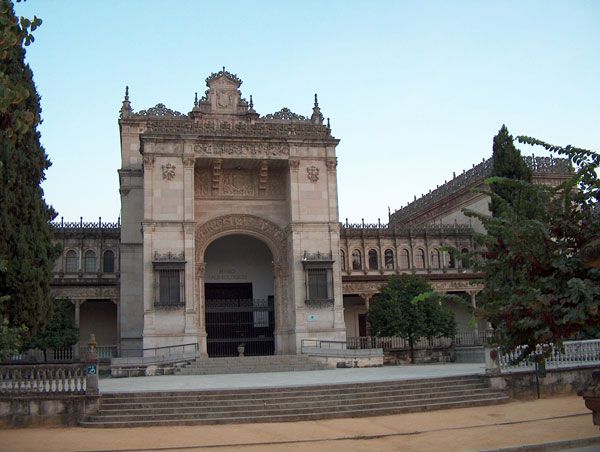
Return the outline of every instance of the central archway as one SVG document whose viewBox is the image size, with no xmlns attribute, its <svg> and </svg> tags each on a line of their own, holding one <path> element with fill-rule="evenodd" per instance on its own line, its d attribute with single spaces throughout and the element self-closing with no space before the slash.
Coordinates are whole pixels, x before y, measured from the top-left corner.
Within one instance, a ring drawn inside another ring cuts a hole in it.
<svg viewBox="0 0 600 452">
<path fill-rule="evenodd" d="M 207 355 L 207 336 L 205 320 L 205 276 L 206 270 L 205 253 L 210 244 L 223 237 L 234 235 L 248 236 L 258 240 L 267 246 L 272 256 L 273 292 L 274 300 L 274 345 L 276 354 L 284 354 L 295 353 L 295 340 L 292 333 L 294 322 L 293 316 L 295 312 L 290 307 L 288 301 L 287 233 L 282 228 L 270 221 L 253 215 L 243 214 L 231 214 L 211 219 L 205 223 L 197 224 L 195 232 L 195 304 L 198 314 L 198 340 L 201 354 Z"/>
<path fill-rule="evenodd" d="M 272 265 L 273 257 L 271 252 L 264 242 L 251 236 L 240 234 L 233 234 L 221 237 L 211 242 L 206 249 L 204 257 L 205 267 L 204 289 L 205 299 L 205 321 L 207 337 L 207 352 L 209 357 L 238 356 L 242 347 L 247 356 L 271 355 L 275 352 L 274 339 L 274 282 Z"/>
</svg>

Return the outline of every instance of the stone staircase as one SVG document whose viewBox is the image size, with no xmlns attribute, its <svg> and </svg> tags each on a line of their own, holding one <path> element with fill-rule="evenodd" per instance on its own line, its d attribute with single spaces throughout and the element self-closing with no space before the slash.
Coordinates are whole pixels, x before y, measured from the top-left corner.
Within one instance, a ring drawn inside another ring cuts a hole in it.
<svg viewBox="0 0 600 452">
<path fill-rule="evenodd" d="M 200 375 L 223 374 L 273 372 L 298 371 L 323 370 L 330 369 L 325 363 L 315 360 L 303 355 L 273 355 L 271 356 L 237 357 L 223 358 L 199 358 L 175 370 L 175 375 Z"/>
<path fill-rule="evenodd" d="M 496 404 L 508 402 L 506 393 L 491 390 L 482 376 L 463 376 L 432 379 L 296 387 L 229 390 L 135 393 L 114 393 L 102 395 L 99 412 L 86 418 L 80 425 L 87 427 L 123 427 L 173 425 L 184 425 L 294 421 L 369 416 Z"/>
</svg>

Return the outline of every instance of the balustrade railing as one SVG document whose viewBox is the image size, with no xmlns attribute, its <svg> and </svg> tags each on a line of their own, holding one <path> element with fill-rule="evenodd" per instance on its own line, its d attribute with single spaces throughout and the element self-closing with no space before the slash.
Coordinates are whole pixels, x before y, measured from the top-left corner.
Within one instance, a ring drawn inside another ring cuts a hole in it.
<svg viewBox="0 0 600 452">
<path fill-rule="evenodd" d="M 58 364 L 4 365 L 0 365 L 0 394 L 34 394 L 38 393 L 51 394 L 85 394 L 86 388 L 86 383 L 85 364 L 81 363 L 74 364 Z"/>
<path fill-rule="evenodd" d="M 583 340 L 581 341 L 565 341 L 563 344 L 563 350 L 550 344 L 543 346 L 540 345 L 536 351 L 525 358 L 526 359 L 519 360 L 528 346 L 523 346 L 511 351 L 500 351 L 498 360 L 501 369 L 507 370 L 514 369 L 525 369 L 534 367 L 534 361 L 537 354 L 543 353 L 546 349 L 550 348 L 550 354 L 545 361 L 547 367 L 557 367 L 593 363 L 600 363 L 600 340 Z"/>
<path fill-rule="evenodd" d="M 484 331 L 460 332 L 453 337 L 427 338 L 422 338 L 414 343 L 414 348 L 422 349 L 427 348 L 457 346 L 483 346 L 493 335 L 493 331 L 489 330 Z M 396 349 L 409 349 L 409 340 L 399 337 L 384 337 L 364 336 L 362 337 L 348 337 L 346 342 L 348 348 L 356 349 L 377 348 L 382 348 L 384 351 Z"/>
</svg>

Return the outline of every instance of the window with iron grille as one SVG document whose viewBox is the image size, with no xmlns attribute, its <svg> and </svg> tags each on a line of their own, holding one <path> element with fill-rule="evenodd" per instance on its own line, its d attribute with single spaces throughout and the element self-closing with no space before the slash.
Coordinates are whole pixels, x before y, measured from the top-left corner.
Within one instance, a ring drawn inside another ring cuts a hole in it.
<svg viewBox="0 0 600 452">
<path fill-rule="evenodd" d="M 306 298 L 306 303 L 315 302 L 333 302 L 333 278 L 332 271 L 334 262 L 330 253 L 326 254 L 317 253 L 313 255 L 306 253 L 303 259 L 303 264 L 305 272 Z"/>
<path fill-rule="evenodd" d="M 307 269 L 308 297 L 309 300 L 325 300 L 329 299 L 328 286 L 328 270 L 324 268 L 319 268 L 317 269 Z"/>
<path fill-rule="evenodd" d="M 184 270 L 185 262 L 154 262 L 155 278 L 155 299 L 154 303 L 155 307 L 170 308 L 180 307 L 184 305 Z"/>
</svg>

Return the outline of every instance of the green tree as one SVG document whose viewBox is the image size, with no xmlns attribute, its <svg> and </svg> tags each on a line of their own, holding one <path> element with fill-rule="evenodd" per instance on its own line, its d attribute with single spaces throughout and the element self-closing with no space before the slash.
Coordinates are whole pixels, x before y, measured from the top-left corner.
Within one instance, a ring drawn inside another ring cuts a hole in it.
<svg viewBox="0 0 600 452">
<path fill-rule="evenodd" d="M 10 325 L 8 320 L 0 313 L 0 361 L 2 361 L 14 354 L 18 352 L 22 344 L 21 336 L 26 332 L 26 328 L 23 326 L 15 327 Z M 9 300 L 9 295 L 0 295 L 0 306 Z M 0 260 L 0 273 L 3 273 L 6 269 L 5 263 Z"/>
<path fill-rule="evenodd" d="M 493 140 L 492 169 L 491 176 L 532 182 L 532 172 L 523 159 L 519 150 L 514 146 L 513 137 L 509 133 L 505 125 L 503 125 Z M 492 197 L 489 205 L 490 211 L 494 217 L 501 215 L 502 203 L 498 197 L 507 202 L 516 207 L 524 204 L 528 207 L 528 200 L 523 197 L 523 193 L 519 186 L 497 185 L 491 185 L 492 192 L 499 196 L 497 197 Z"/>
<path fill-rule="evenodd" d="M 521 359 L 531 353 L 538 344 L 553 344 L 560 347 L 564 339 L 575 338 L 583 332 L 598 331 L 600 325 L 598 311 L 600 300 L 600 270 L 585 267 L 581 249 L 594 238 L 600 237 L 600 223 L 597 213 L 600 197 L 600 185 L 596 171 L 600 162 L 598 153 L 578 148 L 553 146 L 529 137 L 517 137 L 520 142 L 539 146 L 568 158 L 577 167 L 572 177 L 558 187 L 536 185 L 526 181 L 494 177 L 486 181 L 489 185 L 518 190 L 522 200 L 527 200 L 529 207 L 523 202 L 518 205 L 512 203 L 510 197 L 511 190 L 492 192 L 492 197 L 497 201 L 499 216 L 489 216 L 467 211 L 467 215 L 478 218 L 483 224 L 487 233 L 474 235 L 483 252 L 483 258 L 475 260 L 476 270 L 483 272 L 486 286 L 478 297 L 479 314 L 492 324 L 496 332 L 495 341 L 509 350 L 525 344 Z"/>
<path fill-rule="evenodd" d="M 12 3 L 8 0 L 0 0 L 0 57 L 2 69 L 0 73 L 0 160 L 2 167 L 0 174 L 0 257 L 6 264 L 6 272 L 0 274 L 0 292 L 10 297 L 1 308 L 1 312 L 12 326 L 26 325 L 28 334 L 34 334 L 44 326 L 51 314 L 50 284 L 53 264 L 58 252 L 52 241 L 52 230 L 49 223 L 55 216 L 54 210 L 45 203 L 40 185 L 44 178 L 44 172 L 51 164 L 40 142 L 40 135 L 37 128 L 41 120 L 39 98 L 34 84 L 30 67 L 24 62 L 25 52 L 24 47 L 34 41 L 31 32 L 42 22 L 36 18 L 32 21 L 25 18 L 16 19 Z"/>
<path fill-rule="evenodd" d="M 414 349 L 415 343 L 420 339 L 425 337 L 430 339 L 443 336 L 452 337 L 456 334 L 456 324 L 453 314 L 447 306 L 445 302 L 448 297 L 435 293 L 427 280 L 419 276 L 411 275 L 392 276 L 381 290 L 379 294 L 371 305 L 367 316 L 372 334 L 378 337 L 400 337 L 408 340 L 411 357 L 411 363 L 415 363 Z"/>
<path fill-rule="evenodd" d="M 33 336 L 27 344 L 25 348 L 43 350 L 44 354 L 44 358 L 47 362 L 46 350 L 72 346 L 79 341 L 79 330 L 74 326 L 73 319 L 73 307 L 70 301 L 62 299 L 57 299 L 54 303 L 54 307 L 52 317 L 43 331 Z"/>
</svg>

